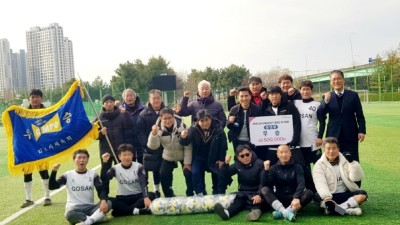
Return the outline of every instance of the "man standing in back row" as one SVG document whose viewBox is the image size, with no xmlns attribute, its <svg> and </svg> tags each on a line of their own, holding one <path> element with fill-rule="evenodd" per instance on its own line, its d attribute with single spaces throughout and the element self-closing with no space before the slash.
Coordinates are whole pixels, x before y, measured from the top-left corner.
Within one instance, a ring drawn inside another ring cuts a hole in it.
<svg viewBox="0 0 400 225">
<path fill-rule="evenodd" d="M 358 142 L 364 141 L 366 133 L 366 124 L 360 99 L 357 93 L 353 91 L 344 89 L 345 80 L 343 72 L 339 70 L 335 70 L 330 73 L 330 83 L 333 89 L 333 91 L 325 93 L 317 112 L 319 122 L 322 129 L 319 130 L 318 138 L 322 139 L 324 132 L 326 116 L 329 113 L 329 121 L 327 126 L 326 137 L 334 137 L 338 139 L 340 149 L 344 154 L 342 155 L 350 154 L 353 160 L 359 161 Z"/>
<path fill-rule="evenodd" d="M 34 203 L 32 196 L 32 172 L 24 174 L 24 187 L 26 200 L 21 206 L 21 208 L 24 208 L 33 205 Z M 41 176 L 43 188 L 44 190 L 44 197 L 45 197 L 43 205 L 48 206 L 52 204 L 51 201 L 50 197 L 49 184 L 49 174 L 47 169 L 42 168 L 38 168 L 40 176 Z M 27 109 L 41 109 L 46 107 L 42 104 L 42 99 L 43 95 L 42 91 L 38 89 L 33 89 L 30 94 L 29 96 L 29 100 L 30 104 Z"/>
</svg>

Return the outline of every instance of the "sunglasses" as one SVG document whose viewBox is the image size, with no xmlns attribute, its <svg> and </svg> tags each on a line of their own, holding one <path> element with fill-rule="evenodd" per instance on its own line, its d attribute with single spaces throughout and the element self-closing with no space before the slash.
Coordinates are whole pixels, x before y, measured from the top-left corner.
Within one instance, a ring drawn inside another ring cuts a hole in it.
<svg viewBox="0 0 400 225">
<path fill-rule="evenodd" d="M 250 153 L 246 153 L 238 155 L 240 158 L 243 158 L 251 156 L 250 155 Z"/>
</svg>

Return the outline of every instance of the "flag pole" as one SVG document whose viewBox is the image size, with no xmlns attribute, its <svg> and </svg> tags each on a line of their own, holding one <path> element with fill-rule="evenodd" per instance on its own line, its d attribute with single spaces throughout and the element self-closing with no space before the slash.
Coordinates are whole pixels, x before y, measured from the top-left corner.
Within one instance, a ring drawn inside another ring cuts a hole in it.
<svg viewBox="0 0 400 225">
<path fill-rule="evenodd" d="M 102 121 L 101 121 L 98 113 L 95 108 L 90 96 L 79 74 L 76 75 L 78 75 L 80 84 L 82 85 L 85 92 L 88 97 L 88 99 L 96 115 L 96 117 L 99 123 L 101 128 L 103 128 L 104 127 Z M 112 145 L 107 134 L 105 135 L 104 135 L 109 146 L 113 156 L 117 163 L 119 163 L 118 157 L 116 155 Z"/>
</svg>

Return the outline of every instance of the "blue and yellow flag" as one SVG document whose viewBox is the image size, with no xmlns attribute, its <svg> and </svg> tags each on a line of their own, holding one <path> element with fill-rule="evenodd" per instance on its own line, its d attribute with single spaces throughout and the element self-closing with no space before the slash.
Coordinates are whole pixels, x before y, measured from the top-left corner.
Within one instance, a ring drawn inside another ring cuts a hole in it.
<svg viewBox="0 0 400 225">
<path fill-rule="evenodd" d="M 83 106 L 82 99 L 83 93 L 79 84 L 76 80 L 65 96 L 56 104 L 48 108 L 38 109 L 28 109 L 18 106 L 12 106 L 3 112 L 2 119 L 5 128 L 8 145 L 8 168 L 11 175 L 18 175 L 30 173 L 35 171 L 48 169 L 50 163 L 61 163 L 68 159 L 71 159 L 73 152 L 78 149 L 85 148 L 94 141 L 98 134 L 98 127 L 90 123 Z"/>
</svg>

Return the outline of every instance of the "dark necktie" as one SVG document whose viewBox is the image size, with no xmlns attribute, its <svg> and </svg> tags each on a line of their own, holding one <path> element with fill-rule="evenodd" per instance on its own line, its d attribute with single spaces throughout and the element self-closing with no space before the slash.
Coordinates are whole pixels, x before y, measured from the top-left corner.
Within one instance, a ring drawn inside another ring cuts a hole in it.
<svg viewBox="0 0 400 225">
<path fill-rule="evenodd" d="M 337 97 L 340 97 L 338 98 L 342 97 L 343 94 L 341 93 L 337 93 Z"/>
</svg>

